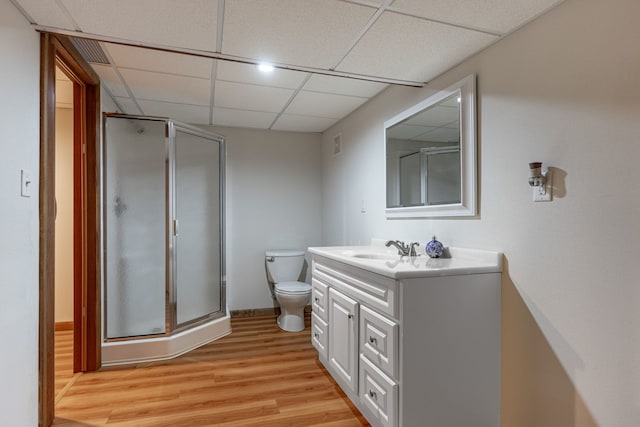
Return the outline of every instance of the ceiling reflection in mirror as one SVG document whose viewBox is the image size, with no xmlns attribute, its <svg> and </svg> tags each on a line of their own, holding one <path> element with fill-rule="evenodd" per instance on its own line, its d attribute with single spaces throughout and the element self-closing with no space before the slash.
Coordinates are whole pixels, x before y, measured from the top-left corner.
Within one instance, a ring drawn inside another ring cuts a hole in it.
<svg viewBox="0 0 640 427">
<path fill-rule="evenodd" d="M 388 163 L 389 172 L 388 177 L 388 193 L 387 207 L 394 207 L 436 205 L 460 203 L 460 93 L 456 92 L 438 103 L 389 128 L 387 132 L 387 158 L 394 161 Z"/>
</svg>

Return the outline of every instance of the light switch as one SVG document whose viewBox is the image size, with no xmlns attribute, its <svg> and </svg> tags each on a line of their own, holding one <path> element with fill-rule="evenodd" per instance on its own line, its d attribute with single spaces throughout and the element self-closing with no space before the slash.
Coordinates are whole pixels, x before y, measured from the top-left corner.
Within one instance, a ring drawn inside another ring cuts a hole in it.
<svg viewBox="0 0 640 427">
<path fill-rule="evenodd" d="M 31 172 L 26 170 L 21 170 L 21 197 L 31 197 L 32 192 L 32 188 L 34 184 L 32 178 Z"/>
</svg>

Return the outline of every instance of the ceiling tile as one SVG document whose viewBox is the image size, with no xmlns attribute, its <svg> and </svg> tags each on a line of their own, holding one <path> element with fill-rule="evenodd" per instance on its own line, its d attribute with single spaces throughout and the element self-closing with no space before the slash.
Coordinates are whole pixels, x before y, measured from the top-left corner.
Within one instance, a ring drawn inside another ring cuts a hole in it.
<svg viewBox="0 0 640 427">
<path fill-rule="evenodd" d="M 100 79 L 102 84 L 106 86 L 113 96 L 128 97 L 129 95 L 123 83 L 114 70 L 110 65 L 105 65 L 91 64 L 92 68 L 96 71 Z"/>
<path fill-rule="evenodd" d="M 426 81 L 442 73 L 477 51 L 494 41 L 498 37 L 433 22 L 386 11 L 373 26 L 356 45 L 339 66 L 338 70 L 407 80 Z"/>
<path fill-rule="evenodd" d="M 354 79 L 314 74 L 304 86 L 304 90 L 320 92 L 363 97 L 370 98 L 376 95 L 389 85 L 385 84 Z"/>
<path fill-rule="evenodd" d="M 216 46 L 217 1 L 203 0 L 178 1 L 172 0 L 111 0 L 107 1 L 61 0 L 81 29 L 85 32 L 139 41 L 214 51 Z"/>
<path fill-rule="evenodd" d="M 293 114 L 336 119 L 342 118 L 362 104 L 367 101 L 367 98 L 347 96 L 314 92 L 300 91 L 291 103 L 286 110 L 286 114 Z"/>
<path fill-rule="evenodd" d="M 220 81 L 216 81 L 215 86 L 214 106 L 226 108 L 279 113 L 284 107 L 290 98 L 294 91 L 290 89 L 276 88 Z"/>
<path fill-rule="evenodd" d="M 119 69 L 120 72 L 136 98 L 140 99 L 180 103 L 187 104 L 208 106 L 210 102 L 210 80 L 204 79 L 143 71 L 124 69 Z"/>
<path fill-rule="evenodd" d="M 137 100 L 146 115 L 154 116 L 167 117 L 179 121 L 192 124 L 209 124 L 209 107 L 162 102 L 153 101 Z"/>
<path fill-rule="evenodd" d="M 332 0 L 278 0 L 252 0 L 250 1 L 229 1 L 225 3 L 224 35 L 222 47 L 223 53 L 274 62 L 325 68 L 332 67 L 375 12 L 374 8 Z"/>
<path fill-rule="evenodd" d="M 113 44 L 103 43 L 104 48 L 110 55 L 114 63 L 119 67 L 161 72 L 209 79 L 211 76 L 212 59 L 204 58 L 181 54 Z"/>
<path fill-rule="evenodd" d="M 455 141 L 459 141 L 459 127 L 453 126 L 425 126 L 411 125 L 406 123 L 402 123 L 394 126 L 390 129 L 387 130 L 387 136 L 394 139 L 430 141 L 444 142 Z"/>
<path fill-rule="evenodd" d="M 415 138 L 426 131 L 426 128 L 418 126 L 414 126 L 403 124 L 398 124 L 386 130 L 386 136 L 389 138 L 406 140 Z"/>
<path fill-rule="evenodd" d="M 277 116 L 277 114 L 273 113 L 250 111 L 236 110 L 221 108 L 213 108 L 213 124 L 217 126 L 268 129 Z"/>
<path fill-rule="evenodd" d="M 127 97 L 113 97 L 117 104 L 124 110 L 119 112 L 132 115 L 149 114 L 138 109 L 138 108 L 131 98 Z"/>
<path fill-rule="evenodd" d="M 441 104 L 422 111 L 409 118 L 404 121 L 404 124 L 413 125 L 420 125 L 438 127 L 447 126 L 457 128 L 459 127 L 459 120 L 460 114 L 457 105 L 454 107 L 444 106 Z"/>
<path fill-rule="evenodd" d="M 464 0 L 396 0 L 392 5 L 393 9 L 399 9 L 414 14 L 433 19 L 470 27 L 484 29 L 500 33 L 506 33 L 528 21 L 541 13 L 558 4 L 564 0 L 476 0 L 472 1 Z"/>
<path fill-rule="evenodd" d="M 322 132 L 337 122 L 337 119 L 333 119 L 321 117 L 316 117 L 288 114 L 282 114 L 271 128 L 273 130 L 303 132 Z"/>
<path fill-rule="evenodd" d="M 56 4 L 55 0 L 17 0 L 17 3 L 34 19 L 36 24 L 41 25 L 48 26 L 70 30 L 75 30 L 73 23 L 69 20 L 61 8 Z"/>
<path fill-rule="evenodd" d="M 297 89 L 308 75 L 308 73 L 286 70 L 276 69 L 269 73 L 260 72 L 255 65 L 225 61 L 219 61 L 216 76 L 218 80 L 245 83 L 284 88 Z"/>
<path fill-rule="evenodd" d="M 457 143 L 459 140 L 459 129 L 451 128 L 435 128 L 429 130 L 418 136 L 412 139 L 421 141 L 444 142 L 452 142 Z"/>
</svg>

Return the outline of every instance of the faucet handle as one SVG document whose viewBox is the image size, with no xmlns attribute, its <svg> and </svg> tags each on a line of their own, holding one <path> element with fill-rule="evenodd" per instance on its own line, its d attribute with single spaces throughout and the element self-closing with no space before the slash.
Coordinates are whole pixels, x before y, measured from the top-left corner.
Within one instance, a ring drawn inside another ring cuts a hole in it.
<svg viewBox="0 0 640 427">
<path fill-rule="evenodd" d="M 416 251 L 415 248 L 415 247 L 420 245 L 420 243 L 418 242 L 414 242 L 410 244 L 410 247 L 409 256 L 413 257 L 418 256 Z"/>
</svg>

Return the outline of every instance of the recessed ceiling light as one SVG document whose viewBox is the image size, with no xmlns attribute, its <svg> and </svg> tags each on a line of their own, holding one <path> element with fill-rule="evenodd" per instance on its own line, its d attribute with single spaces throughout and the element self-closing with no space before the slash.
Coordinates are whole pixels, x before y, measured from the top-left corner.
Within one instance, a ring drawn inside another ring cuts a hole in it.
<svg viewBox="0 0 640 427">
<path fill-rule="evenodd" d="M 274 68 L 272 65 L 263 63 L 262 64 L 258 64 L 258 69 L 263 72 L 271 72 L 275 69 Z"/>
</svg>

